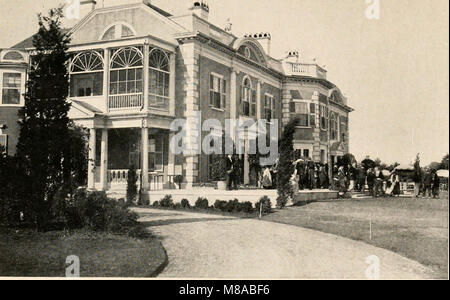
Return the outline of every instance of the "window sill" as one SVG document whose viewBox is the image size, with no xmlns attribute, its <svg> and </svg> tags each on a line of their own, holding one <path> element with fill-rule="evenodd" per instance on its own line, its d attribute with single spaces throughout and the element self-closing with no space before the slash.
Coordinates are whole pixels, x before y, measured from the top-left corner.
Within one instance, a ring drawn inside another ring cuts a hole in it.
<svg viewBox="0 0 450 300">
<path fill-rule="evenodd" d="M 312 129 L 312 127 L 310 126 L 296 126 L 296 128 L 301 129 Z"/>
<path fill-rule="evenodd" d="M 225 112 L 226 110 L 225 109 L 217 108 L 213 106 L 210 106 L 211 109 L 219 112 Z"/>
<path fill-rule="evenodd" d="M 26 105 L 22 104 L 0 104 L 0 107 L 23 107 Z"/>
</svg>

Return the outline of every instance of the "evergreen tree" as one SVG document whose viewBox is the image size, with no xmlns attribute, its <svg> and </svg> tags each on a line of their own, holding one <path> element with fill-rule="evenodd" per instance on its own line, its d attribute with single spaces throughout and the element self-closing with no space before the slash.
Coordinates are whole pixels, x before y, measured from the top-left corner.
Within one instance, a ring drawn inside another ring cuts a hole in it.
<svg viewBox="0 0 450 300">
<path fill-rule="evenodd" d="M 288 123 L 285 127 L 282 133 L 281 139 L 279 145 L 279 159 L 277 167 L 277 191 L 278 189 L 277 207 L 281 208 L 285 207 L 289 199 L 293 199 L 294 195 L 294 191 L 290 181 L 295 168 L 293 164 L 294 160 L 294 155 L 293 140 L 296 127 L 300 121 L 296 118 Z"/>
<path fill-rule="evenodd" d="M 50 209 L 56 193 L 65 183 L 69 182 L 73 171 L 68 167 L 71 153 L 68 112 L 71 105 L 66 100 L 69 88 L 67 63 L 69 58 L 67 51 L 70 40 L 61 27 L 62 7 L 49 10 L 48 16 L 38 15 L 39 25 L 39 30 L 33 39 L 34 53 L 32 59 L 33 63 L 29 72 L 25 97 L 25 105 L 19 112 L 20 135 L 17 147 L 17 155 L 19 166 L 24 172 L 22 197 L 25 209 L 24 214 L 26 219 L 35 223 L 39 230 L 50 220 Z"/>
</svg>

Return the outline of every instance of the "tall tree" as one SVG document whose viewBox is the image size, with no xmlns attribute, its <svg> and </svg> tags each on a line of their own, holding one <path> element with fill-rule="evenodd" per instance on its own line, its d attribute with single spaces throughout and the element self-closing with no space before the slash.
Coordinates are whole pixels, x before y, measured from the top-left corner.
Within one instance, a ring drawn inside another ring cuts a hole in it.
<svg viewBox="0 0 450 300">
<path fill-rule="evenodd" d="M 449 154 L 446 154 L 443 158 L 440 164 L 440 168 L 443 169 L 444 169 L 448 170 L 449 168 Z"/>
<path fill-rule="evenodd" d="M 277 167 L 277 188 L 278 192 L 277 205 L 280 209 L 281 208 L 285 207 L 289 199 L 293 199 L 294 195 L 294 191 L 290 181 L 295 168 L 293 164 L 294 160 L 294 155 L 293 140 L 296 127 L 300 121 L 296 118 L 288 123 L 284 128 L 279 145 L 279 157 Z"/>
<path fill-rule="evenodd" d="M 71 152 L 68 113 L 70 105 L 66 100 L 69 88 L 67 63 L 69 58 L 67 51 L 70 39 L 61 27 L 62 7 L 49 10 L 48 16 L 38 15 L 39 30 L 33 39 L 34 53 L 32 59 L 33 63 L 29 72 L 25 97 L 25 105 L 19 112 L 20 135 L 17 147 L 17 155 L 19 166 L 25 173 L 23 192 L 22 198 L 25 203 L 25 217 L 34 222 L 40 230 L 50 218 L 50 209 L 55 193 L 68 181 L 72 171 L 65 167 Z"/>
</svg>

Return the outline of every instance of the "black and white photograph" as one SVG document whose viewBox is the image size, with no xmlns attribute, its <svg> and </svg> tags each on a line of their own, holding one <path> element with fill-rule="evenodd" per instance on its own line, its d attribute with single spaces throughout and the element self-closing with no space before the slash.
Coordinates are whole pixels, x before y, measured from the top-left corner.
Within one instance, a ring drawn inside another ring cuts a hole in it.
<svg viewBox="0 0 450 300">
<path fill-rule="evenodd" d="M 449 280 L 449 193 L 449 2 L 445 0 L 37 0 L 0 0 L 0 280 L 32 279 L 91 280 L 120 279 L 153 281 L 155 287 L 169 280 L 172 295 L 207 297 L 252 295 L 261 296 L 276 295 L 273 280 Z"/>
</svg>

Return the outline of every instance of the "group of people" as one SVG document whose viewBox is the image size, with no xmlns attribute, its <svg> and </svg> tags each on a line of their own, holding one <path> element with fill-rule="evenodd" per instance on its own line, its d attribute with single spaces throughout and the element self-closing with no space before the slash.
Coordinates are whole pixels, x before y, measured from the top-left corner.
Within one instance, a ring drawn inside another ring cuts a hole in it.
<svg viewBox="0 0 450 300">
<path fill-rule="evenodd" d="M 370 194 L 374 197 L 385 196 L 390 196 L 394 197 L 400 195 L 400 180 L 399 176 L 395 170 L 390 172 L 389 176 L 385 176 L 379 167 L 369 168 L 366 169 L 362 166 L 358 166 L 355 164 L 353 165 L 334 167 L 333 174 L 334 185 L 339 192 L 339 197 L 344 197 L 347 191 L 353 191 L 364 192 L 367 186 Z"/>
<path fill-rule="evenodd" d="M 438 198 L 439 194 L 440 180 L 435 170 L 431 170 L 427 169 L 424 174 L 418 171 L 415 172 L 413 180 L 415 184 L 414 195 L 417 199 L 421 194 L 423 198 Z"/>
<path fill-rule="evenodd" d="M 301 190 L 310 189 L 308 190 L 319 189 L 326 189 L 329 187 L 328 166 L 327 164 L 316 163 L 311 161 L 304 161 L 300 159 L 294 162 L 295 168 L 293 176 L 294 180 L 298 183 L 298 189 Z"/>
</svg>

